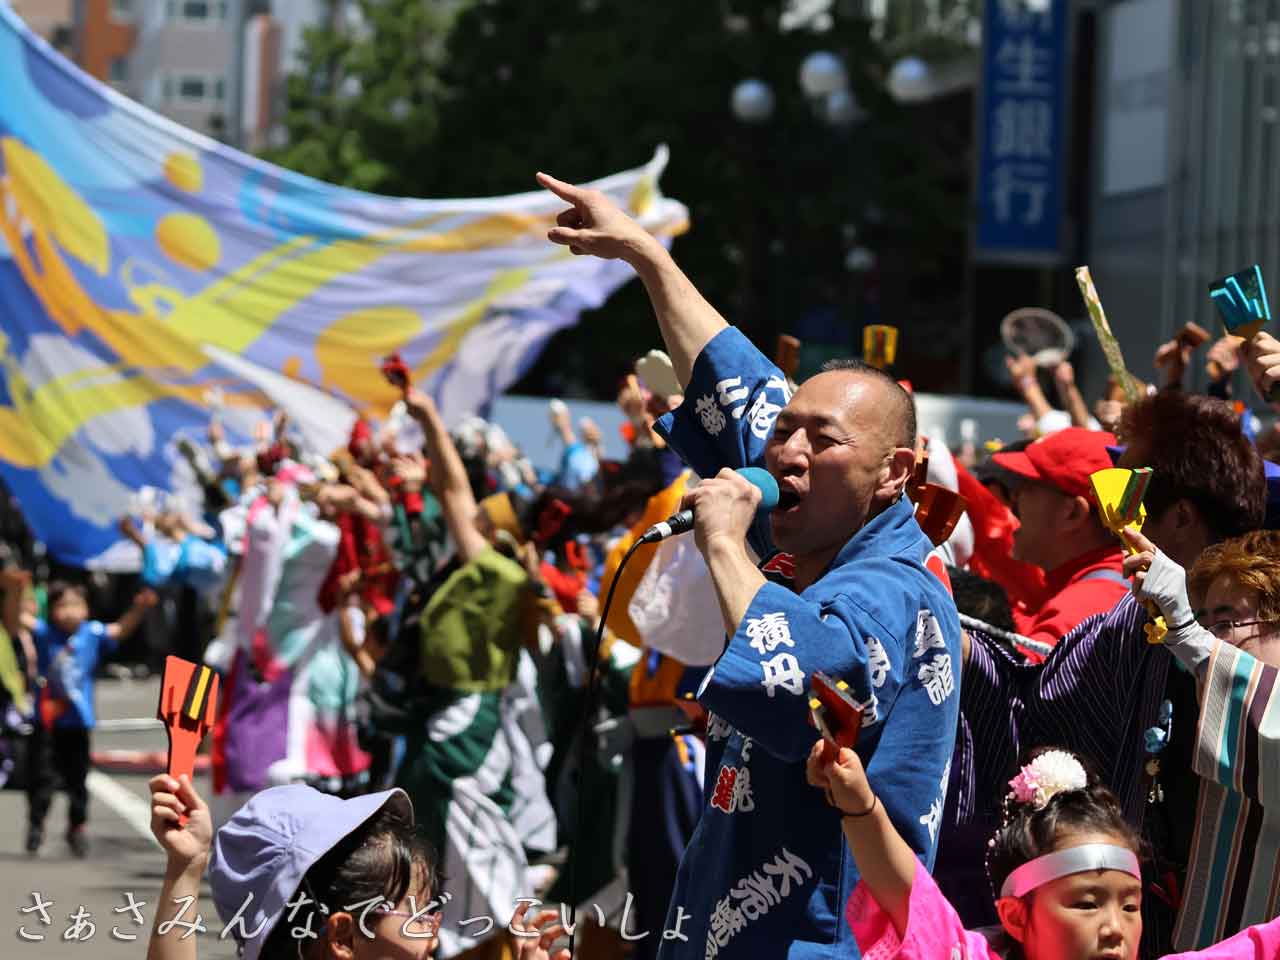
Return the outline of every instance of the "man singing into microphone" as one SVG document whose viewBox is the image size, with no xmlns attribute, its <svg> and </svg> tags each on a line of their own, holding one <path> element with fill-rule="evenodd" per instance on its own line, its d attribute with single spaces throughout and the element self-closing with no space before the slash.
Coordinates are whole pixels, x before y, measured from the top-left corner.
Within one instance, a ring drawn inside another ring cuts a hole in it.
<svg viewBox="0 0 1280 960">
<path fill-rule="evenodd" d="M 579 254 L 622 259 L 633 267 L 646 287 L 686 399 L 657 429 L 704 479 L 682 504 L 694 510 L 696 540 L 711 572 L 729 641 L 699 688 L 699 700 L 710 712 L 705 790 L 707 806 L 682 861 L 666 922 L 660 958 L 850 958 L 859 953 L 841 911 L 859 876 L 842 841 L 841 816 L 887 816 L 928 866 L 932 865 L 957 725 L 961 633 L 955 607 L 939 581 L 923 565 L 930 548 L 903 493 L 914 464 L 915 417 L 909 396 L 885 373 L 852 360 L 833 364 L 790 394 L 783 375 L 703 299 L 661 244 L 598 191 L 584 190 L 539 174 L 539 183 L 570 204 L 548 237 Z M 870 809 L 839 811 L 804 782 L 804 763 L 818 735 L 806 718 L 811 674 L 816 670 L 846 681 L 864 710 L 857 748 L 877 798 Z M 779 482 L 781 500 L 768 518 L 756 520 L 760 491 L 730 468 L 760 464 Z M 748 541 L 761 557 L 785 550 L 758 570 L 748 555 Z"/>
</svg>

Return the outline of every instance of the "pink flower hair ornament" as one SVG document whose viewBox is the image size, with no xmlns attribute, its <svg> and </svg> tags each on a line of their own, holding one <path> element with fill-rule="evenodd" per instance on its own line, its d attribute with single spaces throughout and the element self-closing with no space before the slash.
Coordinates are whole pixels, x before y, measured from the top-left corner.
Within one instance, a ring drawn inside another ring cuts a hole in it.
<svg viewBox="0 0 1280 960">
<path fill-rule="evenodd" d="M 1088 778 L 1084 767 L 1074 755 L 1060 750 L 1051 750 L 1043 753 L 1021 768 L 1020 772 L 1009 782 L 1010 792 L 1007 800 L 1022 805 L 1028 805 L 1037 810 L 1043 809 L 1056 794 L 1064 791 L 1085 789 L 1088 785 Z"/>
</svg>

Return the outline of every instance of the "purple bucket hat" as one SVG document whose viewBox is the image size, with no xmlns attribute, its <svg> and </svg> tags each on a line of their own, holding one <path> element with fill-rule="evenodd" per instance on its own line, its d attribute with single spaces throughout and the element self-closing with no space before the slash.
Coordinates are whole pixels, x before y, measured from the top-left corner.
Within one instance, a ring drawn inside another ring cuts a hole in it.
<svg viewBox="0 0 1280 960">
<path fill-rule="evenodd" d="M 400 788 L 343 800 L 320 792 L 309 786 L 295 784 L 266 789 L 252 796 L 215 835 L 209 877 L 212 899 L 224 925 L 244 906 L 242 932 L 260 934 L 241 943 L 243 960 L 256 960 L 266 940 L 310 868 L 330 850 L 390 803 L 412 823 L 414 814 L 408 797 Z"/>
</svg>

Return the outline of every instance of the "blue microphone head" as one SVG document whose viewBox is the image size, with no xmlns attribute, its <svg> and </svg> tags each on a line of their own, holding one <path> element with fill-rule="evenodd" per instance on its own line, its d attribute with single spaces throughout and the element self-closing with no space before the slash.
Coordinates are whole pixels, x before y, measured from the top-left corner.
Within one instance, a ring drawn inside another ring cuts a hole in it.
<svg viewBox="0 0 1280 960">
<path fill-rule="evenodd" d="M 736 469 L 737 473 L 761 491 L 762 498 L 758 508 L 759 512 L 767 512 L 776 507 L 779 499 L 779 488 L 777 482 L 767 470 L 757 467 L 744 467 Z"/>
</svg>

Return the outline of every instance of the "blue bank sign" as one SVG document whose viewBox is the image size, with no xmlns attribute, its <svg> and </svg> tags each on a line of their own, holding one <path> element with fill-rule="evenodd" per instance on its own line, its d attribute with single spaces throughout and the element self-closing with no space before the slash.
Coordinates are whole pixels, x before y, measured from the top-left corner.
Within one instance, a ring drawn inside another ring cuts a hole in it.
<svg viewBox="0 0 1280 960">
<path fill-rule="evenodd" d="M 1041 262 L 1058 260 L 1061 240 L 1068 17 L 1069 0 L 1042 0 L 1038 4 L 1020 0 L 986 0 L 984 12 L 983 61 L 980 111 L 980 149 L 976 189 L 978 212 L 975 253 L 980 259 Z"/>
</svg>

